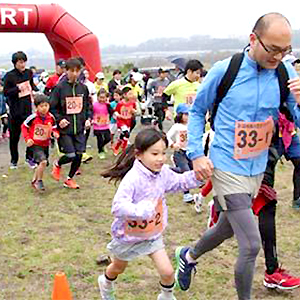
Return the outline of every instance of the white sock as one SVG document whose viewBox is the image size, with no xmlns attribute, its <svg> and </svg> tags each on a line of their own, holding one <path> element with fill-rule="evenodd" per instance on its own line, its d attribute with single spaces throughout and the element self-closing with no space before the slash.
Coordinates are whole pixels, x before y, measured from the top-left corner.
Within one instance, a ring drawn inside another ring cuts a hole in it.
<svg viewBox="0 0 300 300">
<path fill-rule="evenodd" d="M 186 258 L 189 264 L 192 263 L 196 263 L 196 260 L 195 259 L 191 257 L 189 250 L 186 254 Z"/>
<path fill-rule="evenodd" d="M 161 283 L 160 282 L 161 288 L 161 293 L 164 297 L 166 299 L 173 299 L 173 295 L 174 283 L 172 285 L 168 286 L 164 285 Z"/>
<path fill-rule="evenodd" d="M 110 288 L 108 289 L 112 288 L 115 280 L 111 280 L 107 279 L 106 275 L 104 273 L 104 277 L 105 279 L 104 284 L 105 288 Z"/>
</svg>

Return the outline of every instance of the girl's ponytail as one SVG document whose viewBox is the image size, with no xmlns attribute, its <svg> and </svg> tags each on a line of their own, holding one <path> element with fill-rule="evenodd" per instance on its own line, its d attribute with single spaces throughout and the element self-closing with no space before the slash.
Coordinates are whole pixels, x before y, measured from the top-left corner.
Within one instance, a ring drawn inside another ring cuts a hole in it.
<svg viewBox="0 0 300 300">
<path fill-rule="evenodd" d="M 132 144 L 120 155 L 115 163 L 108 169 L 102 172 L 101 175 L 105 178 L 109 178 L 109 181 L 115 181 L 115 184 L 116 183 L 121 180 L 132 167 L 135 159 L 135 149 L 134 144 Z"/>
</svg>

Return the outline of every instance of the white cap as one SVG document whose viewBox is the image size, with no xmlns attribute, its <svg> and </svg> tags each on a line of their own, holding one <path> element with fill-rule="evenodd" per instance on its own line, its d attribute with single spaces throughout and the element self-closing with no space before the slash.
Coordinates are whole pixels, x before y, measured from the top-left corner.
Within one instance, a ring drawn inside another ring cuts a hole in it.
<svg viewBox="0 0 300 300">
<path fill-rule="evenodd" d="M 96 78 L 100 79 L 104 79 L 105 77 L 103 72 L 99 72 L 95 75 L 96 77 Z"/>
<path fill-rule="evenodd" d="M 132 72 L 131 74 L 131 78 L 135 81 L 137 82 L 143 79 L 143 74 L 142 74 L 138 72 Z"/>
</svg>

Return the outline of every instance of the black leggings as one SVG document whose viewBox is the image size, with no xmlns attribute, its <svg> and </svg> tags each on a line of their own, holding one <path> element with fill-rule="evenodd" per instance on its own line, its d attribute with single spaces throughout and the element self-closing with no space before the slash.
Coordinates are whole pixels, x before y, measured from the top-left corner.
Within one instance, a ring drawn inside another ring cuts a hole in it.
<svg viewBox="0 0 300 300">
<path fill-rule="evenodd" d="M 105 129 L 107 130 L 94 130 L 94 135 L 96 136 L 97 140 L 98 152 L 100 153 L 104 151 L 103 147 L 111 141 L 111 134 L 109 129 Z"/>
<path fill-rule="evenodd" d="M 258 216 L 259 220 L 259 228 L 262 241 L 263 249 L 264 249 L 266 270 L 268 274 L 273 274 L 278 267 L 278 261 L 276 247 L 276 225 L 275 220 L 276 210 L 276 206 L 277 200 L 271 201 L 261 209 Z"/>
</svg>

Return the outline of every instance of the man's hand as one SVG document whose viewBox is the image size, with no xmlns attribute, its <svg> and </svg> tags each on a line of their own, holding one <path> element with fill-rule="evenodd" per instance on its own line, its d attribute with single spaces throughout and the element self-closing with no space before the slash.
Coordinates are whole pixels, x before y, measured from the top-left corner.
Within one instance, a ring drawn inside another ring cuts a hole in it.
<svg viewBox="0 0 300 300">
<path fill-rule="evenodd" d="M 300 105 L 300 78 L 298 77 L 288 80 L 288 88 L 289 88 L 291 93 L 293 94 L 298 105 Z"/>
<path fill-rule="evenodd" d="M 68 120 L 64 119 L 62 119 L 59 123 L 59 127 L 63 129 L 63 128 L 67 127 L 70 123 Z"/>
<path fill-rule="evenodd" d="M 213 171 L 214 167 L 213 164 L 209 158 L 205 156 L 201 156 L 203 157 L 195 158 L 197 159 L 193 160 L 193 169 L 196 175 L 197 180 L 201 180 L 206 179 L 212 176 Z"/>
<path fill-rule="evenodd" d="M 29 147 L 31 147 L 34 143 L 35 142 L 31 139 L 28 139 L 26 142 L 26 146 Z"/>
</svg>

